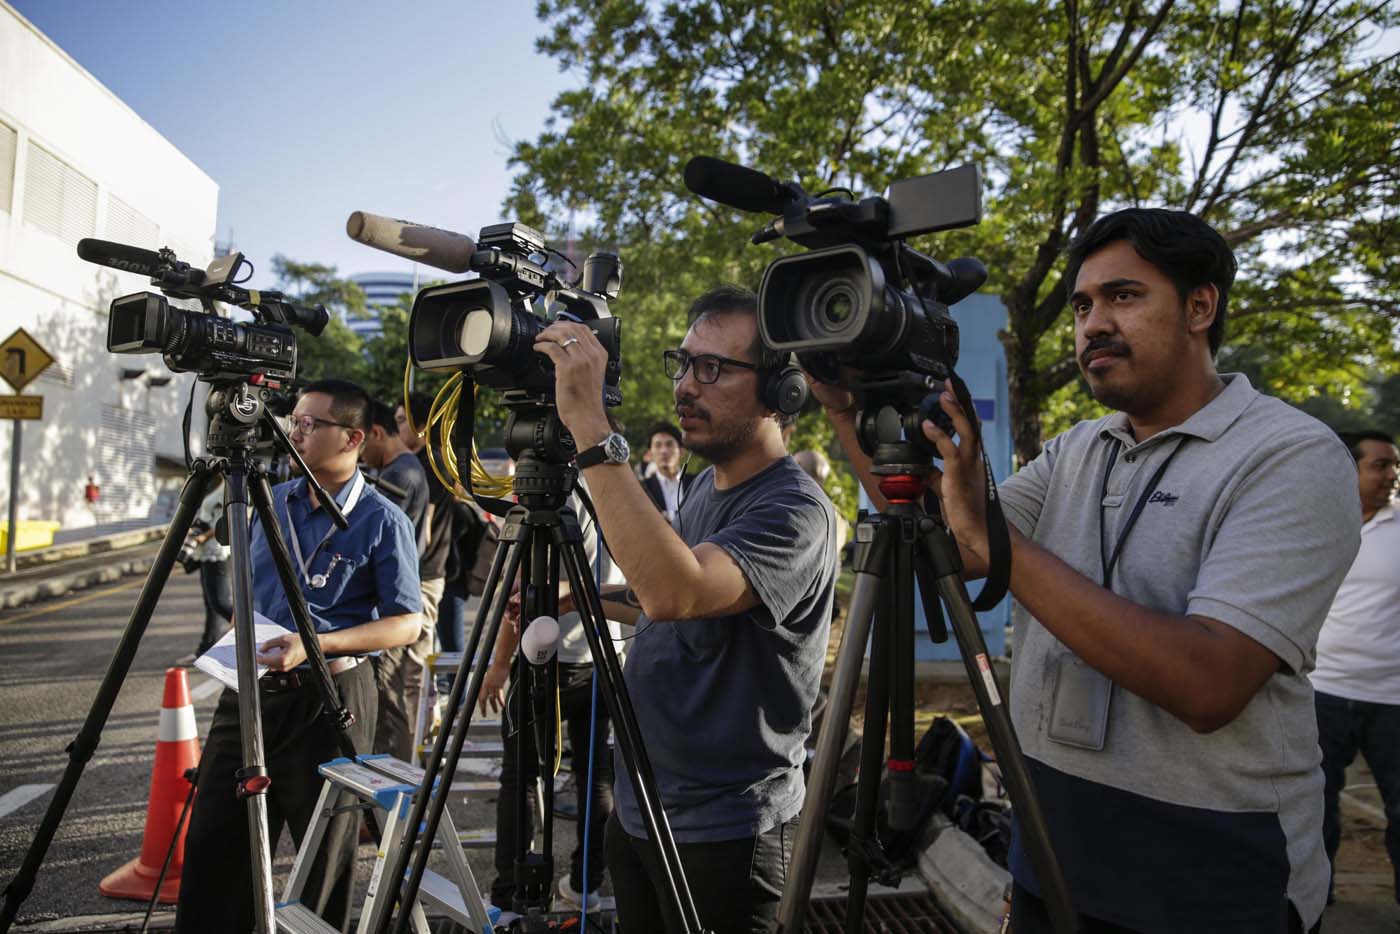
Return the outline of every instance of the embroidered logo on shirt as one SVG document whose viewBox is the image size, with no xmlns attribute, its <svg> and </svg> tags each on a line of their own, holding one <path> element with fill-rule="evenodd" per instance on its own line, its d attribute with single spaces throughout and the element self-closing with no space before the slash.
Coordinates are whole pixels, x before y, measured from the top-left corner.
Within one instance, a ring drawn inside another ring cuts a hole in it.
<svg viewBox="0 0 1400 934">
<path fill-rule="evenodd" d="M 1153 492 L 1148 501 L 1149 504 L 1156 503 L 1160 503 L 1168 507 L 1174 506 L 1180 498 L 1179 494 L 1167 493 L 1159 490 Z"/>
</svg>

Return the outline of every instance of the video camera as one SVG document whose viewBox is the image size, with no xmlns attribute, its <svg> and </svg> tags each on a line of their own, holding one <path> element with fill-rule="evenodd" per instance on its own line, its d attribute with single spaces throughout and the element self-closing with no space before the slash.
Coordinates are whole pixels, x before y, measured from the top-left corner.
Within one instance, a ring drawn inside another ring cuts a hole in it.
<svg viewBox="0 0 1400 934">
<path fill-rule="evenodd" d="M 691 159 L 685 169 L 685 185 L 695 194 L 744 211 L 779 215 L 752 236 L 751 243 L 761 244 L 785 237 L 811 250 L 807 253 L 779 258 L 767 266 L 759 289 L 759 327 L 763 342 L 773 350 L 795 353 L 805 368 L 819 379 L 836 382 L 841 365 L 859 371 L 853 390 L 906 387 L 921 394 L 950 374 L 960 352 L 958 329 L 947 308 L 977 289 L 986 279 L 986 268 L 976 259 L 958 259 L 945 264 L 906 245 L 906 237 L 976 224 L 981 218 L 981 172 L 972 164 L 891 184 L 887 197 L 868 197 L 858 201 L 829 192 L 810 197 L 797 182 L 780 182 L 758 171 L 703 155 Z"/>
<path fill-rule="evenodd" d="M 240 252 L 215 258 L 205 271 L 180 261 L 168 247 L 157 252 L 114 242 L 85 238 L 76 245 L 79 257 L 89 262 L 148 276 L 164 295 L 144 291 L 114 299 L 110 306 L 107 346 L 110 353 L 161 353 L 167 366 L 174 372 L 192 371 L 211 382 L 261 375 L 274 380 L 290 380 L 296 375 L 297 347 L 293 326 L 319 336 L 330 318 L 324 306 L 305 306 L 287 300 L 280 292 L 243 289 L 236 276 L 246 261 Z M 234 322 L 216 313 L 212 302 L 220 301 L 252 311 L 253 323 Z M 171 305 L 165 297 L 198 299 L 204 311 L 195 311 Z"/>
<path fill-rule="evenodd" d="M 509 222 L 484 227 L 475 243 L 466 237 L 355 212 L 346 227 L 353 238 L 404 256 L 404 251 L 386 245 L 379 232 L 392 227 L 398 240 L 422 231 L 453 240 L 457 252 L 451 260 L 430 256 L 423 261 L 458 271 L 474 270 L 481 278 L 423 289 L 416 295 L 409 319 L 409 349 L 413 363 L 422 369 L 455 369 L 468 371 L 480 386 L 552 397 L 554 389 L 553 365 L 549 358 L 533 349 L 536 336 L 554 320 L 579 321 L 593 331 L 609 353 L 603 388 L 605 405 L 616 406 L 622 402 L 618 384 L 621 372 L 619 319 L 612 317 L 607 303 L 620 293 L 622 267 L 620 257 L 609 253 L 593 253 L 586 258 L 578 284 L 571 286 L 546 265 L 548 250 L 543 235 L 524 224 Z"/>
</svg>

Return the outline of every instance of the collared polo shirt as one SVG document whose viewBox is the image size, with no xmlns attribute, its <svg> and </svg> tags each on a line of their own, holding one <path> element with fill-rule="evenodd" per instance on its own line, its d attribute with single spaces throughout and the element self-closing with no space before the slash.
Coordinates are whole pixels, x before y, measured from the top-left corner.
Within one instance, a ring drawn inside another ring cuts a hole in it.
<svg viewBox="0 0 1400 934">
<path fill-rule="evenodd" d="M 314 588 L 305 578 L 287 539 L 289 553 L 318 632 L 338 631 L 381 618 L 421 611 L 421 596 L 414 528 L 402 511 L 367 484 L 348 517 L 348 529 L 334 529 L 329 512 L 319 506 L 312 510 L 305 478 L 274 486 L 271 496 L 284 538 L 296 533 L 310 576 L 325 575 L 326 585 Z M 254 609 L 293 632 L 295 623 L 261 523 L 252 523 L 251 545 Z M 355 482 L 353 478 L 333 496 L 342 509 Z"/>
<path fill-rule="evenodd" d="M 1361 549 L 1337 593 L 1318 640 L 1317 665 L 1310 678 L 1316 690 L 1342 698 L 1391 705 L 1400 705 L 1400 514 L 1393 503 L 1380 509 L 1361 529 Z"/>
<path fill-rule="evenodd" d="M 1225 375 L 1226 388 L 1185 422 L 1137 443 L 1124 413 L 1081 423 L 1054 439 L 1001 489 L 1007 516 L 1022 532 L 1097 584 L 1103 578 L 1103 539 L 1111 550 L 1139 498 L 1147 500 L 1122 550 L 1111 581 L 1113 592 L 1159 612 L 1210 617 L 1237 629 L 1278 655 L 1283 664 L 1232 722 L 1204 736 L 1156 705 L 1117 686 L 1112 687 L 1104 748 L 1097 751 L 1057 742 L 1048 735 L 1058 673 L 1071 651 L 1020 606 L 1015 604 L 1010 708 L 1078 911 L 1144 931 L 1227 932 L 1286 929 L 1287 895 L 1309 928 L 1323 912 L 1329 870 L 1321 838 L 1322 778 L 1309 671 L 1319 628 L 1358 545 L 1360 520 L 1353 460 L 1336 435 L 1312 417 L 1254 390 L 1243 375 Z M 1038 892 L 1019 838 L 1013 847 L 1012 868 L 1019 882 Z M 1153 491 L 1147 485 L 1167 457 L 1171 461 Z"/>
</svg>

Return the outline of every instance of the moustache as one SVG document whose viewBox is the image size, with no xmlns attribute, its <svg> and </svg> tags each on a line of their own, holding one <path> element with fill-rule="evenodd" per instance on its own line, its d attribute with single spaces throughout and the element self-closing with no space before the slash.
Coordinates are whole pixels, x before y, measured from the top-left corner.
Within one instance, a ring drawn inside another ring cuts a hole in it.
<svg viewBox="0 0 1400 934">
<path fill-rule="evenodd" d="M 704 408 L 690 404 L 678 403 L 675 407 L 675 411 L 678 417 L 708 420 L 710 417 L 709 413 Z"/>
<path fill-rule="evenodd" d="M 1106 337 L 1091 339 L 1079 357 L 1082 366 L 1087 366 L 1093 356 L 1098 355 L 1130 356 L 1131 352 L 1127 344 L 1120 340 Z"/>
</svg>

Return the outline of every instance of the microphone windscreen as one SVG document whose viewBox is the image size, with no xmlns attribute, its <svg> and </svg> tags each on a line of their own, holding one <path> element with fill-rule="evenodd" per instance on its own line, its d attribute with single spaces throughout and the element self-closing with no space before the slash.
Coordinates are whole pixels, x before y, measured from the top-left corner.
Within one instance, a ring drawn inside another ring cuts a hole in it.
<svg viewBox="0 0 1400 934">
<path fill-rule="evenodd" d="M 83 238 L 77 244 L 77 255 L 85 261 L 149 277 L 156 276 L 165 266 L 160 255 L 153 251 L 125 244 L 92 238 Z"/>
<path fill-rule="evenodd" d="M 559 625 L 555 619 L 545 616 L 534 619 L 525 629 L 521 636 L 520 649 L 527 663 L 537 666 L 547 663 L 556 653 L 560 635 Z"/>
<path fill-rule="evenodd" d="M 779 184 L 769 176 L 756 170 L 708 156 L 696 156 L 688 162 L 684 171 L 684 183 L 689 190 L 710 200 L 748 212 L 778 214 L 784 212 L 785 204 Z"/>
<path fill-rule="evenodd" d="M 354 240 L 383 251 L 450 272 L 462 273 L 470 270 L 475 244 L 471 238 L 454 232 L 355 210 L 347 217 L 346 232 Z"/>
</svg>

